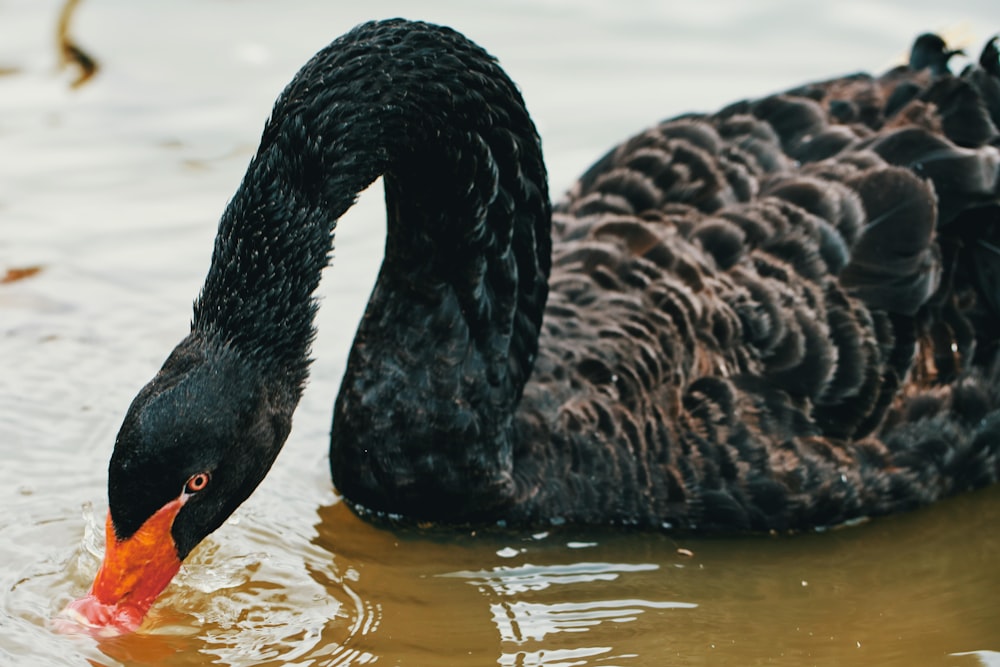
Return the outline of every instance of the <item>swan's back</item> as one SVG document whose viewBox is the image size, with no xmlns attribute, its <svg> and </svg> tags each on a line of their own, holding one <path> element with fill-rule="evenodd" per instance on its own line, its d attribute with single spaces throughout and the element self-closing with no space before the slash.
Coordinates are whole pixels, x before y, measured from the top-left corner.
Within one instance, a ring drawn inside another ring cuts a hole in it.
<svg viewBox="0 0 1000 667">
<path fill-rule="evenodd" d="M 813 84 L 759 100 L 736 103 L 715 114 L 686 116 L 661 123 L 612 150 L 588 171 L 555 209 L 552 276 L 538 359 L 517 417 L 512 515 L 528 521 L 554 516 L 572 520 L 715 530 L 797 529 L 910 508 L 958 491 L 994 482 L 1000 474 L 1000 399 L 996 364 L 1000 317 L 1000 72 L 994 40 L 961 76 L 948 75 L 943 46 L 924 36 L 915 43 L 911 64 L 877 77 L 856 75 Z"/>
</svg>

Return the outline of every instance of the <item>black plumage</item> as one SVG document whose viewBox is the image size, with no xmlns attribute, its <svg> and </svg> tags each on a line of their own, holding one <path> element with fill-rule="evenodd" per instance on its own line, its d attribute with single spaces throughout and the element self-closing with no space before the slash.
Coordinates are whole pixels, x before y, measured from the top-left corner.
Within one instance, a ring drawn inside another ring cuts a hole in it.
<svg viewBox="0 0 1000 667">
<path fill-rule="evenodd" d="M 334 412 L 329 458 L 335 486 L 358 512 L 425 521 L 535 524 L 556 521 L 709 531 L 796 530 L 908 509 L 996 480 L 1000 472 L 1000 370 L 997 364 L 1000 293 L 1000 67 L 994 42 L 958 77 L 947 71 L 952 52 L 934 36 L 918 37 L 910 62 L 881 76 L 851 75 L 661 123 L 619 145 L 597 162 L 556 206 L 551 207 L 538 136 L 515 86 L 487 53 L 447 28 L 395 20 L 362 24 L 308 62 L 278 99 L 241 186 L 222 217 L 209 275 L 195 306 L 191 334 L 134 402 L 116 444 L 110 471 L 111 514 L 118 537 L 128 537 L 155 508 L 170 500 L 195 470 L 211 471 L 212 484 L 182 507 L 172 528 L 183 555 L 253 491 L 283 442 L 308 369 L 316 289 L 338 219 L 370 181 L 384 175 L 388 228 L 385 259 L 356 337 Z"/>
</svg>

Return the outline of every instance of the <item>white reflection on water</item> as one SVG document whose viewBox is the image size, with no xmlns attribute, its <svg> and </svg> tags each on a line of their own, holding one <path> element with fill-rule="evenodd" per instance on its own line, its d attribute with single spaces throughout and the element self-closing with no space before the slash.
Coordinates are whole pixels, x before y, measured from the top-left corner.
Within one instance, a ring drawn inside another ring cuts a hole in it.
<svg viewBox="0 0 1000 667">
<path fill-rule="evenodd" d="M 605 646 L 575 649 L 524 651 L 513 653 L 504 653 L 498 661 L 501 666 L 522 667 L 573 667 L 587 663 L 580 660 L 610 653 L 612 648 Z M 636 657 L 634 656 L 620 656 L 624 657 Z"/>
<path fill-rule="evenodd" d="M 613 581 L 629 573 L 656 571 L 661 566 L 651 563 L 626 563 L 582 562 L 543 566 L 528 564 L 513 567 L 499 566 L 488 570 L 455 572 L 441 576 L 463 578 L 491 597 L 507 598 L 490 604 L 492 620 L 498 631 L 502 642 L 520 645 L 530 642 L 540 642 L 550 635 L 569 632 L 582 633 L 604 623 L 627 623 L 635 621 L 646 611 L 656 609 L 692 609 L 698 607 L 694 603 L 664 600 L 626 599 L 544 602 L 522 599 L 527 594 L 543 591 L 553 586 Z M 581 657 L 580 650 L 596 655 L 611 650 L 605 647 L 591 648 L 566 651 L 541 650 L 533 652 L 504 653 L 499 664 L 524 665 L 553 665 L 552 660 Z"/>
<path fill-rule="evenodd" d="M 469 583 L 478 587 L 482 590 L 490 590 L 501 596 L 511 596 L 530 591 L 542 591 L 554 585 L 616 580 L 623 573 L 659 570 L 659 565 L 650 563 L 633 564 L 621 563 L 582 562 L 564 565 L 541 566 L 529 564 L 517 566 L 499 566 L 488 570 L 455 572 L 440 576 L 463 578 L 470 579 Z"/>
<path fill-rule="evenodd" d="M 647 609 L 690 609 L 698 606 L 692 603 L 666 601 L 660 602 L 637 599 L 625 600 L 606 600 L 577 603 L 534 603 L 522 601 L 513 601 L 490 605 L 494 620 L 503 641 L 520 644 L 529 641 L 542 641 L 547 635 L 563 632 L 583 632 L 604 622 L 624 623 L 634 621 Z"/>
<path fill-rule="evenodd" d="M 1000 667 L 1000 652 L 994 651 L 975 651 L 956 653 L 952 653 L 951 656 L 958 657 L 963 657 L 968 656 L 977 658 L 982 667 Z"/>
</svg>

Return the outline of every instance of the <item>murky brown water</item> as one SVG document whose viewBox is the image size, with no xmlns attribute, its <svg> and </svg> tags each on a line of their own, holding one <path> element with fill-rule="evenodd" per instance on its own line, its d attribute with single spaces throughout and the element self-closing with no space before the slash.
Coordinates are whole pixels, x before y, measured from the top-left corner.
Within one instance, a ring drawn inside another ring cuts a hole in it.
<svg viewBox="0 0 1000 667">
<path fill-rule="evenodd" d="M 187 328 L 191 303 L 207 267 L 217 217 L 238 182 L 274 97 L 302 62 L 326 42 L 363 19 L 400 14 L 452 24 L 495 52 L 521 85 L 545 140 L 555 193 L 615 141 L 665 115 L 709 107 L 829 74 L 886 65 L 922 30 L 962 26 L 979 40 L 1000 28 L 995 2 L 845 2 L 817 5 L 709 0 L 668 8 L 668 3 L 541 0 L 490 3 L 370 0 L 347 8 L 324 2 L 84 0 L 71 33 L 102 65 L 94 80 L 72 91 L 73 72 L 57 72 L 53 34 L 60 3 L 54 0 L 0 0 L 0 270 L 40 266 L 41 272 L 0 288 L 0 665 L 601 665 L 1000 665 L 1000 488 L 958 498 L 924 511 L 821 534 L 784 538 L 724 540 L 552 529 L 531 534 L 433 535 L 377 529 L 350 515 L 330 488 L 325 455 L 330 410 L 354 327 L 373 280 L 383 238 L 380 196 L 371 192 L 339 227 L 336 259 L 324 282 L 313 378 L 297 414 L 294 431 L 272 474 L 233 519 L 195 552 L 140 634 L 104 641 L 54 633 L 51 616 L 88 587 L 100 558 L 106 462 L 124 409 Z"/>
</svg>

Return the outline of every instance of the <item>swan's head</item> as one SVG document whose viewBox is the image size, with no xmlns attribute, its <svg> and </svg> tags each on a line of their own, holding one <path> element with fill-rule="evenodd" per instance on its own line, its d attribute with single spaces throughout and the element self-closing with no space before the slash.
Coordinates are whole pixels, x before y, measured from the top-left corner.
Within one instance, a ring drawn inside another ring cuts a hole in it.
<svg viewBox="0 0 1000 667">
<path fill-rule="evenodd" d="M 77 621 L 106 635 L 135 630 L 157 597 L 177 573 L 183 560 L 199 542 L 221 525 L 252 492 L 270 468 L 290 429 L 291 406 L 256 367 L 225 346 L 208 349 L 196 339 L 189 338 L 176 349 L 157 376 L 139 393 L 129 409 L 119 433 L 109 467 L 109 510 L 106 526 L 106 554 L 88 595 L 70 604 L 67 611 Z"/>
</svg>

